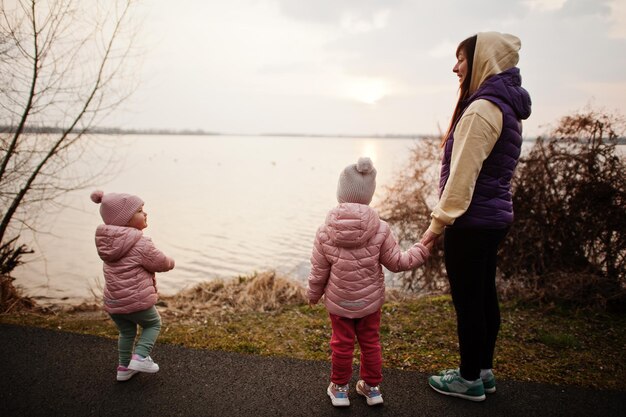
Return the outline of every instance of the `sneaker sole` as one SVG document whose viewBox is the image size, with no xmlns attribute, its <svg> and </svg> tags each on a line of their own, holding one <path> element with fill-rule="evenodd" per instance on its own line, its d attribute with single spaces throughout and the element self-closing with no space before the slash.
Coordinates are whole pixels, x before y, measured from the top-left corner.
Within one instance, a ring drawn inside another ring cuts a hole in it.
<svg viewBox="0 0 626 417">
<path fill-rule="evenodd" d="M 128 374 L 124 375 L 117 375 L 117 381 L 126 381 L 130 379 L 136 374 L 139 372 L 135 370 L 130 370 L 130 371 Z"/>
<path fill-rule="evenodd" d="M 330 389 L 328 387 L 327 392 L 327 393 L 331 400 L 333 406 L 338 407 L 346 407 L 350 405 L 349 399 L 348 398 L 344 399 L 341 399 L 334 397 Z"/>
<path fill-rule="evenodd" d="M 464 394 L 440 390 L 429 383 L 429 385 L 432 389 L 441 394 L 460 398 L 476 402 L 484 401 L 487 398 L 484 394 L 480 396 L 473 396 Z"/>
<path fill-rule="evenodd" d="M 382 396 L 378 396 L 373 398 L 371 398 L 365 393 L 360 390 L 359 386 L 357 386 L 356 390 L 358 394 L 364 396 L 366 399 L 367 404 L 370 406 L 381 404 L 383 403 L 383 399 Z"/>
<path fill-rule="evenodd" d="M 491 394 L 496 392 L 496 387 L 493 387 L 489 388 L 484 388 L 485 393 Z"/>
</svg>

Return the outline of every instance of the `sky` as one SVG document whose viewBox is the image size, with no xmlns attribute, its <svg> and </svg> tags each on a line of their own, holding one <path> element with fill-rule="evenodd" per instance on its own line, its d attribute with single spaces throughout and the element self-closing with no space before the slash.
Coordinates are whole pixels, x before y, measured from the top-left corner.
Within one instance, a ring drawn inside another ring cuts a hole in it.
<svg viewBox="0 0 626 417">
<path fill-rule="evenodd" d="M 457 96 L 459 82 L 453 71 L 456 46 L 462 40 L 483 30 L 512 33 L 522 40 L 519 65 L 525 88 L 532 94 L 533 114 L 524 124 L 524 136 L 531 137 L 547 133 L 561 117 L 588 107 L 626 115 L 626 0 L 268 0 L 153 0 L 141 2 L 133 15 L 141 22 L 138 39 L 141 54 L 134 64 L 140 82 L 133 96 L 106 120 L 108 126 L 141 129 L 193 129 L 232 134 L 262 134 L 281 133 L 362 135 L 406 134 L 436 134 L 447 127 Z"/>
</svg>

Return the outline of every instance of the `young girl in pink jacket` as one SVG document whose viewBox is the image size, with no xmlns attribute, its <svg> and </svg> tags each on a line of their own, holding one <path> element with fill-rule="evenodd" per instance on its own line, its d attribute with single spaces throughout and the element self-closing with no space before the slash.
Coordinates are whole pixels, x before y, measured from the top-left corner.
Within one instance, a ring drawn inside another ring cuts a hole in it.
<svg viewBox="0 0 626 417">
<path fill-rule="evenodd" d="M 347 166 L 340 175 L 337 192 L 338 206 L 330 210 L 323 225 L 318 228 L 311 259 L 312 266 L 308 282 L 307 296 L 311 304 L 316 304 L 322 296 L 330 317 L 332 328 L 330 345 L 332 353 L 331 380 L 327 393 L 334 406 L 349 406 L 348 385 L 352 375 L 352 364 L 355 336 L 359 344 L 361 352 L 360 378 L 356 385 L 356 392 L 365 397 L 368 405 L 382 404 L 383 399 L 378 386 L 382 380 L 382 356 L 379 331 L 382 305 L 384 301 L 385 287 L 382 265 L 393 272 L 409 270 L 423 265 L 430 253 L 428 248 L 418 243 L 403 253 L 386 222 L 379 219 L 377 212 L 369 206 L 375 190 L 376 171 L 370 158 L 359 158 L 358 163 Z"/>
<path fill-rule="evenodd" d="M 104 308 L 109 314 L 119 330 L 117 380 L 126 381 L 138 372 L 156 373 L 160 368 L 149 356 L 160 331 L 161 323 L 160 315 L 155 307 L 158 298 L 156 284 L 155 273 L 168 271 L 174 268 L 174 260 L 166 256 L 154 246 L 150 238 L 144 236 L 142 230 L 147 227 L 147 214 L 143 210 L 144 202 L 135 195 L 111 193 L 105 194 L 101 191 L 95 191 L 90 195 L 93 202 L 100 204 L 100 214 L 105 224 L 97 227 L 95 241 L 99 256 L 104 262 L 103 270 L 105 279 L 104 296 Z M 141 327 L 142 331 L 133 352 L 133 347 L 137 334 L 137 326 Z"/>
</svg>

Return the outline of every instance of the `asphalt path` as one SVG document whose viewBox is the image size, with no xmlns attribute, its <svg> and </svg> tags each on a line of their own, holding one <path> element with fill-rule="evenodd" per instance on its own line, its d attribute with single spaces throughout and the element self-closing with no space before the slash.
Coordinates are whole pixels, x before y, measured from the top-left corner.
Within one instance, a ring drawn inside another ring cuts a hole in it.
<svg viewBox="0 0 626 417">
<path fill-rule="evenodd" d="M 351 384 L 351 406 L 347 408 L 333 408 L 326 394 L 330 363 L 323 361 L 308 361 L 193 349 L 157 343 L 152 356 L 162 369 L 157 374 L 139 374 L 125 382 L 116 382 L 117 345 L 115 340 L 43 329 L 0 324 L 0 417 L 55 416 L 131 416 L 135 417 L 200 416 L 459 416 L 626 416 L 626 391 L 604 391 L 565 386 L 498 380 L 497 393 L 488 396 L 486 401 L 477 403 L 438 394 L 427 386 L 427 375 L 417 372 L 385 369 L 381 389 L 384 399 L 384 405 L 370 407 L 354 390 L 357 372 Z"/>
</svg>

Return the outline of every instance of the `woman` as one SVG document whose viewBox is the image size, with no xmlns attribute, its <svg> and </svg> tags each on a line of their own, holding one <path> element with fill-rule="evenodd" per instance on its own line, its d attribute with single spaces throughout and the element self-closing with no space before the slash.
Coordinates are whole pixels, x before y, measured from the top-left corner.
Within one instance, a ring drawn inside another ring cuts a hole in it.
<svg viewBox="0 0 626 417">
<path fill-rule="evenodd" d="M 520 154 L 522 141 L 522 119 L 527 119 L 532 111 L 529 93 L 521 87 L 520 70 L 516 67 L 521 41 L 513 35 L 494 32 L 483 32 L 464 40 L 457 48 L 457 62 L 453 69 L 459 78 L 460 86 L 459 98 L 447 133 L 444 138 L 440 183 L 440 199 L 431 215 L 431 223 L 420 242 L 427 245 L 443 233 L 445 263 L 456 313 L 460 353 L 460 367 L 429 378 L 429 385 L 439 393 L 481 402 L 487 393 L 495 392 L 495 380 L 492 370 L 495 345 L 500 323 L 500 317 L 495 280 L 498 246 L 503 240 L 513 220 L 511 181 Z"/>
</svg>

